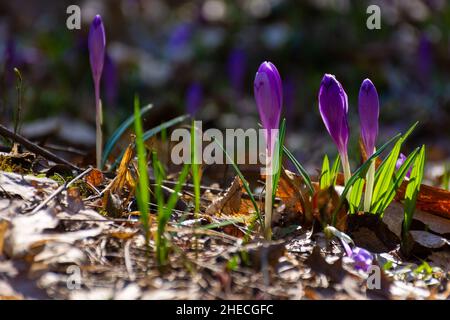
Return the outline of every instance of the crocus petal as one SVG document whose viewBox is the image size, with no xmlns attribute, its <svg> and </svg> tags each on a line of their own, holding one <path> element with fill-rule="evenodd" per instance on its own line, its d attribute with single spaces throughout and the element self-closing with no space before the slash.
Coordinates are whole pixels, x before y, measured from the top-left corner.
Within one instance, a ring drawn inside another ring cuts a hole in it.
<svg viewBox="0 0 450 320">
<path fill-rule="evenodd" d="M 378 133 L 379 102 L 378 94 L 376 89 L 372 82 L 368 79 L 365 79 L 362 83 L 359 94 L 359 99 L 358 103 L 359 109 L 359 114 L 362 140 L 368 156 L 372 155 L 374 151 L 376 140 Z"/>
<path fill-rule="evenodd" d="M 339 152 L 341 154 L 346 152 L 347 148 L 349 133 L 349 129 L 347 117 L 348 111 L 348 98 L 342 86 L 333 75 L 325 74 L 322 80 L 319 92 L 319 110 L 326 128 L 338 148 Z"/>
<path fill-rule="evenodd" d="M 272 129 L 278 129 L 280 119 L 282 104 L 282 87 L 281 78 L 277 69 L 271 62 L 263 62 L 259 68 L 254 81 L 254 94 L 263 128 L 267 130 L 266 135 L 267 147 L 271 155 L 274 143 L 272 137 L 273 134 Z"/>
<path fill-rule="evenodd" d="M 354 260 L 354 265 L 355 269 L 360 270 L 367 271 L 370 266 L 371 266 L 373 261 L 373 257 L 371 253 L 363 248 L 355 247 L 353 251 L 352 259 Z"/>
<path fill-rule="evenodd" d="M 105 54 L 106 40 L 104 27 L 100 15 L 96 15 L 91 25 L 88 38 L 88 42 L 90 62 L 93 77 L 95 82 L 99 83 L 102 73 L 104 61 Z"/>
<path fill-rule="evenodd" d="M 396 163 L 396 170 L 398 170 L 400 168 L 407 158 L 403 153 L 400 153 L 399 157 Z M 406 175 L 409 179 L 411 172 L 412 168 L 411 166 Z"/>
</svg>

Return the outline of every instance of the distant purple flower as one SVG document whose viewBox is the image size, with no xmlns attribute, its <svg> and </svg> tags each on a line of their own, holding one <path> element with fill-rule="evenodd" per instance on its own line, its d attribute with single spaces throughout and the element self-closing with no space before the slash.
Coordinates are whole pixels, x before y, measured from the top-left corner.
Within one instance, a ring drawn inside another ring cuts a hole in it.
<svg viewBox="0 0 450 320">
<path fill-rule="evenodd" d="M 188 87 L 186 95 L 186 108 L 189 115 L 193 116 L 197 113 L 201 106 L 203 102 L 203 89 L 202 87 L 199 83 L 195 82 Z"/>
<path fill-rule="evenodd" d="M 368 251 L 364 249 L 359 247 L 355 247 L 352 249 L 345 240 L 342 240 L 342 243 L 348 256 L 353 259 L 354 263 L 354 266 L 356 270 L 362 270 L 366 272 L 367 272 L 369 267 L 372 265 L 373 261 L 373 255 Z"/>
<path fill-rule="evenodd" d="M 362 83 L 359 93 L 359 98 L 358 102 L 360 123 L 362 140 L 366 151 L 367 156 L 371 156 L 374 152 L 376 140 L 378 133 L 379 104 L 379 100 L 377 91 L 371 80 L 365 79 Z"/>
<path fill-rule="evenodd" d="M 348 110 L 348 98 L 342 86 L 333 74 L 325 74 L 322 80 L 319 92 L 319 110 L 325 126 L 336 145 L 341 156 L 347 153 L 347 147 L 349 135 L 349 127 L 347 118 Z"/>
<path fill-rule="evenodd" d="M 191 40 L 193 33 L 194 28 L 192 23 L 181 22 L 174 27 L 171 31 L 167 42 L 165 48 L 165 52 L 167 56 L 171 59 L 181 60 L 185 58 L 188 54 L 188 45 Z"/>
<path fill-rule="evenodd" d="M 118 91 L 118 77 L 116 65 L 109 54 L 105 54 L 105 59 L 103 71 L 102 75 L 104 91 L 106 100 L 108 106 L 114 106 L 116 103 Z"/>
<path fill-rule="evenodd" d="M 272 154 L 275 141 L 272 141 L 272 136 L 273 134 L 271 130 L 279 128 L 279 124 L 283 100 L 282 84 L 280 75 L 276 67 L 270 62 L 265 61 L 261 64 L 256 74 L 254 82 L 254 92 L 255 98 L 263 128 L 266 129 L 266 140 L 269 157 Z"/>
<path fill-rule="evenodd" d="M 244 50 L 240 48 L 234 48 L 230 53 L 228 59 L 227 65 L 228 75 L 232 86 L 236 93 L 236 94 L 240 95 L 242 91 L 247 67 L 247 56 Z"/>
<path fill-rule="evenodd" d="M 96 15 L 91 25 L 89 33 L 88 40 L 89 53 L 91 69 L 93 77 L 95 83 L 99 84 L 102 73 L 104 63 L 106 43 L 105 32 L 101 17 L 100 15 Z"/>
<path fill-rule="evenodd" d="M 396 163 L 396 170 L 398 170 L 403 164 L 407 158 L 403 153 L 400 153 L 399 157 Z M 410 167 L 406 175 L 406 177 L 408 177 L 409 178 L 411 173 L 412 167 Z"/>
<path fill-rule="evenodd" d="M 419 73 L 420 78 L 424 82 L 422 83 L 427 84 L 431 74 L 432 65 L 433 61 L 432 52 L 432 44 L 430 40 L 426 34 L 423 34 L 420 39 L 417 54 L 417 65 Z"/>
</svg>

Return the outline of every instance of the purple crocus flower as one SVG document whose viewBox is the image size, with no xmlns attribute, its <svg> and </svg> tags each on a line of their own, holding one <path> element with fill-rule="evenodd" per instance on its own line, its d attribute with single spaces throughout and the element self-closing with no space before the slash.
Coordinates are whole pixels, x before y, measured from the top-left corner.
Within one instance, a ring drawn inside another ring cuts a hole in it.
<svg viewBox="0 0 450 320">
<path fill-rule="evenodd" d="M 327 130 L 335 143 L 342 158 L 342 156 L 347 154 L 347 147 L 349 135 L 349 127 L 347 118 L 348 110 L 348 98 L 342 86 L 333 74 L 325 74 L 322 80 L 319 92 L 319 110 L 324 123 Z"/>
<path fill-rule="evenodd" d="M 96 149 L 97 167 L 101 168 L 102 146 L 102 130 L 101 132 L 102 113 L 100 99 L 100 81 L 103 69 L 106 45 L 105 32 L 103 24 L 100 15 L 96 15 L 91 25 L 89 33 L 88 42 L 89 53 L 91 69 L 94 82 L 96 106 Z"/>
<path fill-rule="evenodd" d="M 228 58 L 227 67 L 228 75 L 232 86 L 235 92 L 238 96 L 242 93 L 243 86 L 246 73 L 247 63 L 247 56 L 244 50 L 240 48 L 234 48 L 230 53 Z"/>
<path fill-rule="evenodd" d="M 270 62 L 265 61 L 261 64 L 256 74 L 254 82 L 254 92 L 255 98 L 263 128 L 266 129 L 266 144 L 269 156 L 272 155 L 275 141 L 273 141 L 272 136 L 273 135 L 272 130 L 279 128 L 279 124 L 283 99 L 282 84 L 280 75 L 276 67 Z"/>
<path fill-rule="evenodd" d="M 353 259 L 354 263 L 354 266 L 356 270 L 362 270 L 366 272 L 367 272 L 373 261 L 373 255 L 368 251 L 364 249 L 359 247 L 355 247 L 352 249 L 346 241 L 342 240 L 342 243 L 346 252 L 349 257 Z"/>
<path fill-rule="evenodd" d="M 188 113 L 192 116 L 193 116 L 197 113 L 201 106 L 203 102 L 203 89 L 202 87 L 199 83 L 195 82 L 188 87 L 186 95 L 186 108 Z"/>
<path fill-rule="evenodd" d="M 378 94 L 376 89 L 371 80 L 365 79 L 362 83 L 359 93 L 359 98 L 358 102 L 360 123 L 362 140 L 366 151 L 367 156 L 371 156 L 374 153 L 376 140 L 378 133 L 379 102 Z"/>
<path fill-rule="evenodd" d="M 402 153 L 400 153 L 399 157 L 396 163 L 396 170 L 398 170 L 406 160 L 408 158 Z M 412 168 L 411 166 L 406 175 L 409 179 L 412 169 Z"/>
</svg>

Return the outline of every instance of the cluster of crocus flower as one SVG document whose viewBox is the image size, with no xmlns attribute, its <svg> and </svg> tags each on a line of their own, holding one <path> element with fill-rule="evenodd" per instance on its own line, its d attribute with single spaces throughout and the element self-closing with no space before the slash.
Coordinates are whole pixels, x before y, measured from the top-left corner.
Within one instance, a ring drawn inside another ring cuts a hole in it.
<svg viewBox="0 0 450 320">
<path fill-rule="evenodd" d="M 275 142 L 279 126 L 282 107 L 283 97 L 282 84 L 280 75 L 274 64 L 266 61 L 261 64 L 256 74 L 254 82 L 254 94 L 263 129 L 265 130 L 266 144 L 266 185 L 265 189 L 266 193 L 265 200 L 265 238 L 270 241 L 271 238 L 272 204 L 272 184 L 273 182 L 272 157 L 274 153 Z"/>
<path fill-rule="evenodd" d="M 348 156 L 347 148 L 349 136 L 348 111 L 348 97 L 343 87 L 334 75 L 325 74 L 322 80 L 319 92 L 319 110 L 326 128 L 336 145 L 342 162 L 345 182 L 349 180 L 351 176 L 351 171 Z M 369 79 L 365 79 L 362 83 L 359 93 L 358 105 L 362 140 L 366 154 L 369 158 L 375 151 L 375 145 L 378 132 L 379 101 L 378 94 L 374 85 Z M 375 169 L 375 164 L 373 161 L 367 174 L 366 180 L 367 182 L 364 203 L 364 210 L 369 212 L 373 188 Z"/>
<path fill-rule="evenodd" d="M 102 148 L 102 107 L 100 97 L 100 82 L 102 74 L 105 57 L 106 40 L 104 27 L 100 15 L 96 15 L 91 25 L 88 38 L 88 43 L 90 63 L 94 85 L 95 93 L 96 115 L 96 152 L 97 168 L 101 168 Z"/>
</svg>

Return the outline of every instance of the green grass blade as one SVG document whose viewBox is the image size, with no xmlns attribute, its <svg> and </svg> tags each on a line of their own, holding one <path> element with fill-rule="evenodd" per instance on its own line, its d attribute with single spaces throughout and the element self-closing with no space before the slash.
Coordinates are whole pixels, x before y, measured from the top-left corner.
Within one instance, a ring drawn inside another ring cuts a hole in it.
<svg viewBox="0 0 450 320">
<path fill-rule="evenodd" d="M 404 209 L 403 234 L 403 238 L 404 240 L 409 231 L 416 206 L 416 202 L 420 189 L 423 177 L 424 170 L 425 156 L 425 146 L 423 145 L 420 150 L 419 154 L 416 158 L 412 169 L 409 182 L 407 186 L 405 194 Z"/>
<path fill-rule="evenodd" d="M 309 190 L 310 195 L 314 195 L 314 188 L 312 185 L 311 179 L 309 175 L 302 165 L 298 162 L 292 153 L 288 150 L 286 146 L 283 146 L 283 151 L 295 167 L 299 174 L 300 174 Z"/>
<path fill-rule="evenodd" d="M 200 168 L 199 161 L 197 153 L 197 134 L 195 126 L 195 121 L 193 121 L 191 128 L 191 163 L 192 163 L 191 167 L 193 183 L 194 187 L 195 205 L 195 213 L 197 214 L 200 209 L 200 183 L 201 185 L 200 176 Z"/>
<path fill-rule="evenodd" d="M 338 154 L 335 160 L 331 169 L 330 174 L 331 185 L 333 185 L 333 187 L 336 183 L 339 171 L 340 163 L 341 165 L 340 157 Z"/>
<path fill-rule="evenodd" d="M 372 201 L 370 211 L 373 213 L 377 213 L 382 204 L 383 200 L 386 195 L 388 190 L 393 184 L 393 175 L 395 171 L 396 163 L 398 159 L 400 152 L 401 147 L 404 140 L 401 138 L 395 145 L 389 155 L 383 163 L 378 169 L 379 173 L 375 179 L 375 184 L 373 192 Z"/>
<path fill-rule="evenodd" d="M 114 132 L 106 143 L 104 148 L 103 150 L 102 163 L 102 167 L 104 166 L 110 154 L 117 142 L 126 130 L 132 125 L 135 120 L 135 114 L 133 114 L 124 121 Z M 141 119 L 148 111 L 149 111 L 153 108 L 153 104 L 150 104 L 139 110 L 139 115 Z"/>
<path fill-rule="evenodd" d="M 143 138 L 143 134 L 141 118 L 141 114 L 139 110 L 139 99 L 137 94 L 134 99 L 134 119 L 136 138 L 136 146 L 138 161 L 138 167 L 139 177 L 138 184 L 136 190 L 136 197 L 139 210 L 141 214 L 141 222 L 143 226 L 147 242 L 148 244 L 149 232 L 149 206 L 150 198 L 148 184 L 149 183 L 147 167 L 147 160 L 146 151 Z"/>
<path fill-rule="evenodd" d="M 272 200 L 274 201 L 279 181 L 281 174 L 282 167 L 283 153 L 283 149 L 286 129 L 286 119 L 284 118 L 281 124 L 279 132 L 279 135 L 275 145 L 274 163 L 273 167 L 278 169 L 277 170 L 273 178 L 272 196 Z"/>
</svg>

